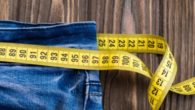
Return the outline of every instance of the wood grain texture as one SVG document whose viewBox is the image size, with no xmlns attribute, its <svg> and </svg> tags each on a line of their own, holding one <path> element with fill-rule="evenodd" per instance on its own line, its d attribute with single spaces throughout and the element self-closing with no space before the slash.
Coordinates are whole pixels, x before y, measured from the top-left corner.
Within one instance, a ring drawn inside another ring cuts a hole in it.
<svg viewBox="0 0 195 110">
<path fill-rule="evenodd" d="M 114 33 L 126 33 L 130 34 L 137 33 L 144 33 L 160 35 L 164 36 L 168 42 L 178 64 L 178 73 L 175 82 L 178 82 L 189 78 L 195 75 L 195 0 L 0 0 L 0 19 L 5 19 L 36 23 L 51 22 L 70 22 L 92 20 L 97 22 L 97 32 Z M 149 104 L 147 98 L 147 88 L 149 83 L 149 79 L 131 72 L 117 71 L 103 71 L 101 75 L 101 80 L 104 91 L 104 97 L 103 101 L 105 110 L 150 110 Z M 184 96 L 169 92 L 169 93 L 160 110 L 195 110 L 195 96 Z M 154 72 L 162 57 L 157 55 L 145 54 L 137 54 L 149 67 Z"/>
</svg>

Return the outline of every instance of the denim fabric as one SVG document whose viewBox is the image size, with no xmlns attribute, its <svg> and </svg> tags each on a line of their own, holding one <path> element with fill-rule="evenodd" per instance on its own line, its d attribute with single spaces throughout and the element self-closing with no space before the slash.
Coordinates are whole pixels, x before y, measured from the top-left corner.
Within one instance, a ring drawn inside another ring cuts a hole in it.
<svg viewBox="0 0 195 110">
<path fill-rule="evenodd" d="M 99 72 L 95 71 L 61 68 L 32 65 L 12 63 L 2 62 L 0 64 L 0 110 L 102 110 L 102 93 L 101 86 L 99 80 Z M 96 26 L 94 22 L 83 22 L 68 24 L 63 24 L 59 23 L 53 24 L 29 24 L 11 21 L 0 21 L 0 42 L 8 42 L 23 43 L 44 45 L 48 45 L 62 47 L 74 48 L 89 49 L 96 49 Z"/>
</svg>

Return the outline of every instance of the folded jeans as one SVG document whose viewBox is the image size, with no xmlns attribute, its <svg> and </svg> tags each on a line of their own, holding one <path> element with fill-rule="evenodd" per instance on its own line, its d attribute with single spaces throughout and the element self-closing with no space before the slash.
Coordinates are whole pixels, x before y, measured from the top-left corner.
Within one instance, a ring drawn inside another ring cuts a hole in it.
<svg viewBox="0 0 195 110">
<path fill-rule="evenodd" d="M 72 69 L 42 66 L 1 62 L 0 65 L 0 109 L 7 110 L 102 110 L 102 92 L 101 85 L 99 79 L 99 71 L 86 70 Z M 96 26 L 95 22 L 90 21 L 86 22 L 82 22 L 67 24 L 62 23 L 48 24 L 34 24 L 24 23 L 13 21 L 0 21 L 0 42 L 7 42 L 22 43 L 31 44 L 46 45 L 72 48 L 91 49 L 95 50 L 97 46 L 96 45 Z"/>
</svg>

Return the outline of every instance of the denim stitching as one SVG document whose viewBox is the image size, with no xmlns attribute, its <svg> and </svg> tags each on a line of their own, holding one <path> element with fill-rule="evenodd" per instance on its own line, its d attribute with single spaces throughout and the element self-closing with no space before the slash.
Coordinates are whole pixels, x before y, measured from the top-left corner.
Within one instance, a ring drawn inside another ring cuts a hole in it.
<svg viewBox="0 0 195 110">
<path fill-rule="evenodd" d="M 95 23 L 90 22 L 86 23 L 88 22 L 84 23 L 86 24 L 82 23 L 68 24 L 61 24 L 57 25 L 59 24 L 53 25 L 45 26 L 33 27 L 28 28 L 30 27 L 26 27 L 12 28 L 6 28 L 8 29 L 4 28 L 0 28 L 0 31 L 3 31 L 1 30 L 6 31 L 18 31 L 18 30 L 22 31 L 32 29 L 34 29 L 30 31 L 34 31 L 37 30 L 35 31 L 39 30 L 37 31 L 44 29 L 51 29 L 56 28 L 54 29 L 59 28 L 65 27 L 68 28 L 72 27 L 70 28 L 74 27 L 72 28 L 77 28 L 78 27 L 83 29 L 81 30 L 85 31 L 87 31 L 82 28 L 85 28 L 91 29 L 87 27 L 89 27 L 95 25 Z"/>
</svg>

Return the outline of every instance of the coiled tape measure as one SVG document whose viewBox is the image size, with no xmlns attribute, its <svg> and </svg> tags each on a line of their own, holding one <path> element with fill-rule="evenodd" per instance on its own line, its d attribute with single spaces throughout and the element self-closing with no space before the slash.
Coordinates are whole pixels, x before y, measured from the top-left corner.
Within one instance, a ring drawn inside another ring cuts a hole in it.
<svg viewBox="0 0 195 110">
<path fill-rule="evenodd" d="M 158 110 L 162 103 L 169 90 L 176 93 L 186 95 L 191 95 L 195 94 L 195 77 L 171 86 L 175 78 L 177 70 L 177 65 L 175 60 L 166 42 L 162 37 L 153 35 L 141 34 L 130 35 L 126 34 L 97 34 L 98 48 L 99 50 L 90 50 L 67 48 L 35 45 L 12 43 L 0 43 L 0 61 L 21 63 L 28 64 L 32 64 L 48 66 L 78 69 L 97 70 L 123 70 L 135 72 L 139 73 L 151 79 L 150 84 L 148 90 L 148 97 L 150 105 L 153 110 Z M 137 57 L 133 54 L 133 52 L 144 53 L 149 53 L 162 54 L 163 58 L 155 73 L 153 75 L 145 64 Z"/>
</svg>

